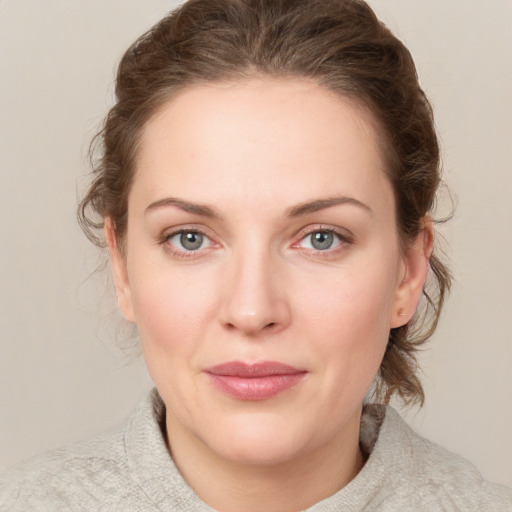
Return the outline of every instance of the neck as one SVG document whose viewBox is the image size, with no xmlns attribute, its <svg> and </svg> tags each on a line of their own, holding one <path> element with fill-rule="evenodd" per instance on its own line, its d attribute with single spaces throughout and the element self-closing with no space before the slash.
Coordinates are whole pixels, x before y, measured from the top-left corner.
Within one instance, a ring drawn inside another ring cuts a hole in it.
<svg viewBox="0 0 512 512">
<path fill-rule="evenodd" d="M 242 511 L 247 512 L 296 512 L 305 509 L 337 492 L 355 477 L 365 463 L 359 447 L 360 410 L 357 415 L 349 420 L 341 432 L 322 446 L 300 454 L 288 460 L 272 464 L 251 464 L 228 460 L 211 451 L 205 444 L 192 434 L 182 429 L 167 415 L 167 432 L 173 458 L 182 475 L 200 498 L 214 509 L 224 512 Z"/>
</svg>

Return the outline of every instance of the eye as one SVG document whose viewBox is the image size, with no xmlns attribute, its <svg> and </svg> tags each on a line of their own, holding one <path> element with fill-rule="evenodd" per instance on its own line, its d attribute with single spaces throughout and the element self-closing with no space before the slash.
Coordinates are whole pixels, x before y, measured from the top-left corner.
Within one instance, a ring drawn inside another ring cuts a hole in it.
<svg viewBox="0 0 512 512">
<path fill-rule="evenodd" d="M 209 238 L 201 232 L 192 230 L 181 230 L 165 237 L 164 241 L 172 246 L 176 251 L 192 252 L 207 248 L 212 244 Z"/>
<path fill-rule="evenodd" d="M 336 248 L 344 242 L 345 238 L 340 234 L 332 230 L 323 229 L 321 230 L 316 230 L 309 233 L 301 239 L 298 245 L 304 248 L 319 251 L 325 251 Z"/>
</svg>

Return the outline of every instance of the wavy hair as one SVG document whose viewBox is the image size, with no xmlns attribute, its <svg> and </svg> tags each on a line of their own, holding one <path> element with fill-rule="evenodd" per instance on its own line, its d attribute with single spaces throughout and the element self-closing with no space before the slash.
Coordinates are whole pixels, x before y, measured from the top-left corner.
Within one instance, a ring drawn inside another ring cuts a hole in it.
<svg viewBox="0 0 512 512">
<path fill-rule="evenodd" d="M 386 172 L 395 192 L 397 227 L 404 249 L 417 236 L 427 215 L 432 211 L 440 179 L 440 156 L 431 106 L 419 84 L 414 62 L 409 51 L 376 16 L 369 6 L 361 0 L 190 0 L 164 18 L 132 44 L 123 56 L 118 69 L 115 89 L 116 99 L 96 139 L 100 157 L 94 162 L 92 184 L 80 203 L 78 215 L 81 227 L 93 243 L 104 246 L 101 229 L 106 215 L 112 219 L 122 249 L 127 225 L 128 197 L 135 172 L 137 151 L 142 128 L 162 105 L 187 86 L 199 83 L 237 80 L 257 76 L 309 78 L 333 92 L 361 102 L 374 114 L 386 163 Z M 386 402 L 396 393 L 405 403 L 424 402 L 424 393 L 418 375 L 417 350 L 434 332 L 450 282 L 450 273 L 435 250 L 430 259 L 430 269 L 420 308 L 408 324 L 391 330 L 387 347 L 374 388 L 374 399 Z"/>
</svg>

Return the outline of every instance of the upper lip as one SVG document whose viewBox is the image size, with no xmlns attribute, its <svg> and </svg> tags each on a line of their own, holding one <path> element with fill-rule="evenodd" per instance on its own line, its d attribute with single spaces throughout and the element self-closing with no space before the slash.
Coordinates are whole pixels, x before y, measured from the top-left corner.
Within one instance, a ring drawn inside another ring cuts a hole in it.
<svg viewBox="0 0 512 512">
<path fill-rule="evenodd" d="M 292 375 L 302 373 L 306 371 L 283 363 L 271 361 L 256 363 L 246 363 L 238 361 L 232 361 L 223 363 L 208 368 L 204 371 L 213 375 L 224 376 L 229 376 L 247 378 L 255 378 L 268 376 L 285 375 Z"/>
</svg>

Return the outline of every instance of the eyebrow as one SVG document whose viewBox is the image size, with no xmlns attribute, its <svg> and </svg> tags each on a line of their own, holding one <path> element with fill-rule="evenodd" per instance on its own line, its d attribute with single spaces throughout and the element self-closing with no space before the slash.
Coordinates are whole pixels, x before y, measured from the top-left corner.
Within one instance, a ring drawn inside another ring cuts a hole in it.
<svg viewBox="0 0 512 512">
<path fill-rule="evenodd" d="M 173 206 L 178 208 L 186 212 L 210 218 L 221 218 L 220 214 L 213 208 L 209 206 L 190 202 L 176 198 L 170 197 L 161 199 L 152 203 L 145 209 L 145 213 L 164 207 Z"/>
<path fill-rule="evenodd" d="M 371 213 L 373 213 L 370 207 L 355 198 L 344 196 L 337 196 L 335 197 L 318 199 L 303 203 L 287 208 L 285 212 L 288 217 L 296 217 L 305 215 L 335 206 L 345 204 L 351 204 L 359 207 Z M 178 208 L 186 212 L 210 218 L 220 219 L 221 215 L 213 208 L 207 205 L 189 202 L 178 198 L 169 197 L 158 200 L 152 203 L 145 209 L 145 213 L 164 207 L 173 206 Z"/>
<path fill-rule="evenodd" d="M 371 213 L 373 213 L 369 206 L 354 198 L 345 196 L 337 196 L 334 197 L 319 199 L 300 204 L 296 206 L 291 207 L 286 210 L 286 214 L 290 217 L 296 217 L 312 213 L 335 206 L 345 204 L 351 204 L 359 207 Z"/>
</svg>

